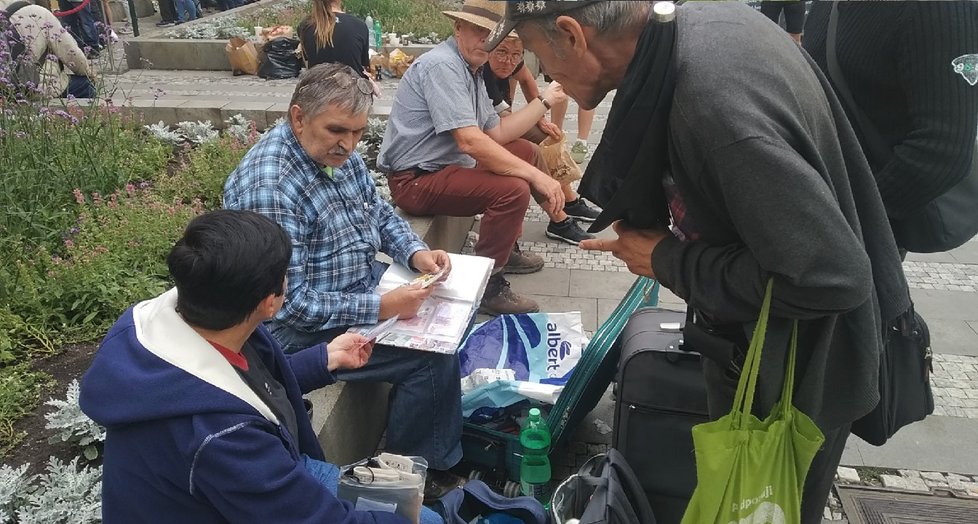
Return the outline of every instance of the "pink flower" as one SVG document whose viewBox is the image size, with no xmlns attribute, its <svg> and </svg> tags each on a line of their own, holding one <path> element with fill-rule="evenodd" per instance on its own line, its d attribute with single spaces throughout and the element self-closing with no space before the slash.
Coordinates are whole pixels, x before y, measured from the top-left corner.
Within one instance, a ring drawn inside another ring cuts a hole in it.
<svg viewBox="0 0 978 524">
<path fill-rule="evenodd" d="M 98 206 L 98 205 L 102 205 L 103 201 L 102 197 L 99 192 L 94 192 L 91 194 L 93 201 L 93 203 Z"/>
<path fill-rule="evenodd" d="M 74 198 L 77 204 L 81 204 L 79 205 L 85 204 L 85 198 L 80 189 L 76 188 L 73 191 Z"/>
<path fill-rule="evenodd" d="M 74 243 L 73 240 L 69 239 L 64 240 L 64 242 L 66 248 L 70 249 L 74 247 Z"/>
<path fill-rule="evenodd" d="M 131 197 L 135 195 L 136 189 L 135 185 L 131 183 L 127 183 L 125 187 L 125 188 L 127 195 Z"/>
</svg>

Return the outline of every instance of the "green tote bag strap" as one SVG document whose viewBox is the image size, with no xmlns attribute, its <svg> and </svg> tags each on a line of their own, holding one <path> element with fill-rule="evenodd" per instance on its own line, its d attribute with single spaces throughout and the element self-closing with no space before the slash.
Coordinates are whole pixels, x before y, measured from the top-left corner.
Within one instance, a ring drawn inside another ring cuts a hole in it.
<svg viewBox="0 0 978 524">
<path fill-rule="evenodd" d="M 733 402 L 734 422 L 734 428 L 743 428 L 746 421 L 752 412 L 754 400 L 760 367 L 762 350 L 765 342 L 773 290 L 773 277 L 767 283 L 764 299 L 745 360 L 743 370 Z M 785 414 L 789 413 L 793 404 L 793 397 L 798 328 L 798 323 L 796 319 L 793 324 L 784 381 L 780 403 L 781 410 Z"/>
</svg>

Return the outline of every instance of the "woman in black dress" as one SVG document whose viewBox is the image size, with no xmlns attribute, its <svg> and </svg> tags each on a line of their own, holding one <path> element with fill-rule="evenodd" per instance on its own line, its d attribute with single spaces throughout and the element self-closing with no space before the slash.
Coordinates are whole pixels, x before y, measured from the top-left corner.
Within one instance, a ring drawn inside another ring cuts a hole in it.
<svg viewBox="0 0 978 524">
<path fill-rule="evenodd" d="M 369 77 L 365 72 L 369 65 L 369 32 L 364 21 L 343 12 L 341 0 L 312 0 L 312 14 L 300 24 L 299 31 L 305 64 L 307 68 L 324 63 L 336 62 L 345 64 Z"/>
</svg>

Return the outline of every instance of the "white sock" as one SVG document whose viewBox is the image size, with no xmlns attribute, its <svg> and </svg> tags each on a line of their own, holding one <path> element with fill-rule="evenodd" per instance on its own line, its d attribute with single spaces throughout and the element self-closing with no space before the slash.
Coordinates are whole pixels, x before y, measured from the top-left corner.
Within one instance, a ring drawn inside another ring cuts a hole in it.
<svg viewBox="0 0 978 524">
<path fill-rule="evenodd" d="M 580 144 L 587 146 L 587 140 L 579 138 L 577 138 L 575 142 L 575 145 Z"/>
</svg>

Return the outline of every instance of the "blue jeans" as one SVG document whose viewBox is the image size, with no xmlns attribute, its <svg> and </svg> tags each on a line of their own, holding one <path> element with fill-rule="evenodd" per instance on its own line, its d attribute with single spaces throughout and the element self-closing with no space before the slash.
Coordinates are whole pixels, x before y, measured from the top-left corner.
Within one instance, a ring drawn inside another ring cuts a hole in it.
<svg viewBox="0 0 978 524">
<path fill-rule="evenodd" d="M 462 424 L 459 360 L 457 354 L 448 355 L 375 344 L 371 357 L 365 366 L 358 369 L 335 371 L 336 378 L 343 381 L 386 382 L 393 384 L 390 396 L 386 438 L 386 450 L 393 453 L 421 456 L 427 459 L 430 469 L 447 470 L 461 461 L 462 451 L 460 443 Z M 273 320 L 267 326 L 287 354 L 327 341 L 347 331 L 348 327 L 339 327 L 311 333 L 294 329 Z M 379 279 L 387 265 L 377 263 L 373 268 L 375 283 Z"/>
<path fill-rule="evenodd" d="M 310 458 L 309 456 L 303 455 L 304 462 L 307 470 L 323 485 L 335 496 L 337 492 L 340 473 L 340 469 L 336 465 Z M 420 516 L 420 524 L 444 524 L 442 517 L 428 507 L 422 506 Z"/>
<path fill-rule="evenodd" d="M 96 50 L 101 48 L 99 36 L 99 31 L 96 25 L 95 13 L 93 9 L 93 5 L 91 3 L 75 13 L 67 16 L 65 20 L 69 30 L 83 50 L 87 47 Z M 63 11 L 70 10 L 78 6 L 82 2 L 74 3 L 69 0 L 59 0 L 59 8 Z"/>
<path fill-rule="evenodd" d="M 175 9 L 178 21 L 189 21 L 197 19 L 197 7 L 194 0 L 174 0 Z"/>
</svg>

